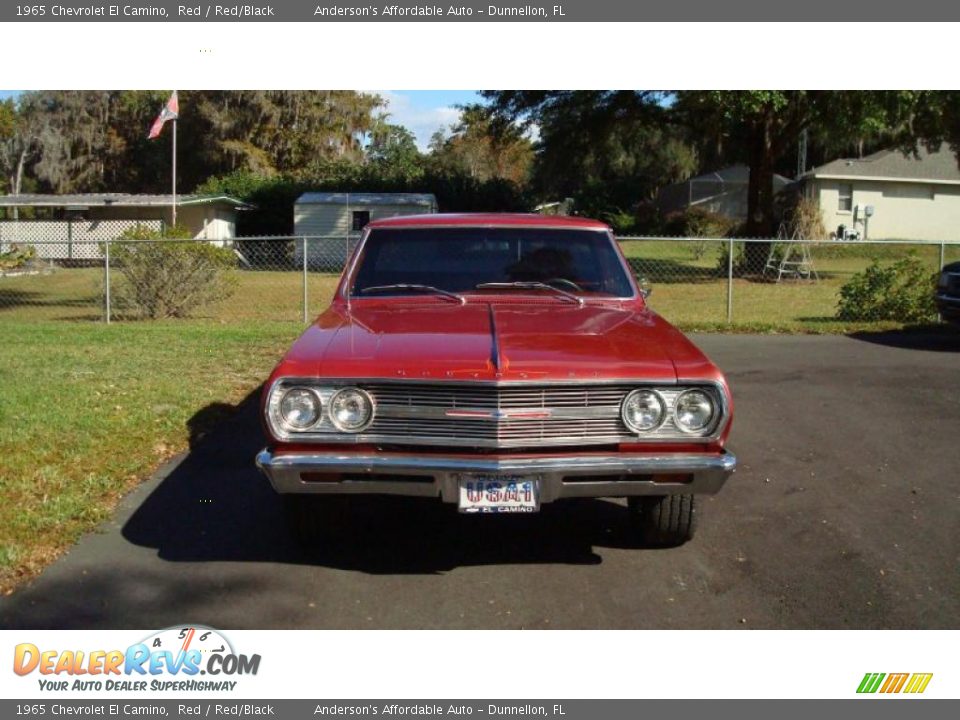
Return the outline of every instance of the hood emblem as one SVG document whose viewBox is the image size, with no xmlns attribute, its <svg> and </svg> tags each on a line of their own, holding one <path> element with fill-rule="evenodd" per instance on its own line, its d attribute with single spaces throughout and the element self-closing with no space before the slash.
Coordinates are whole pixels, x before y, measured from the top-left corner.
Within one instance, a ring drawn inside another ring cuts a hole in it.
<svg viewBox="0 0 960 720">
<path fill-rule="evenodd" d="M 522 409 L 505 410 L 501 409 L 495 410 L 483 410 L 452 409 L 445 411 L 445 417 L 466 419 L 496 421 L 511 420 L 537 420 L 551 418 L 552 412 L 548 409 L 534 409 L 530 410 Z"/>
</svg>

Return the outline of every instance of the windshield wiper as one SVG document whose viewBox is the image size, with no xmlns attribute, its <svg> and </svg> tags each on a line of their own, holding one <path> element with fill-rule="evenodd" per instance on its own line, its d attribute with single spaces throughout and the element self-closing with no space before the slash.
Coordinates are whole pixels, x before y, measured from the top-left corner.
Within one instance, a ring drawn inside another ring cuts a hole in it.
<svg viewBox="0 0 960 720">
<path fill-rule="evenodd" d="M 517 281 L 515 282 L 489 282 L 477 284 L 474 288 L 478 290 L 493 289 L 511 289 L 534 290 L 542 290 L 551 291 L 560 296 L 573 302 L 582 307 L 585 304 L 583 298 L 547 283 L 535 281 Z"/>
<path fill-rule="evenodd" d="M 466 298 L 462 295 L 429 285 L 423 284 L 417 284 L 400 283 L 395 284 L 372 286 L 364 288 L 358 292 L 362 295 L 368 293 L 388 292 L 397 290 L 423 292 L 436 294 L 455 301 L 462 305 L 466 303 Z"/>
</svg>

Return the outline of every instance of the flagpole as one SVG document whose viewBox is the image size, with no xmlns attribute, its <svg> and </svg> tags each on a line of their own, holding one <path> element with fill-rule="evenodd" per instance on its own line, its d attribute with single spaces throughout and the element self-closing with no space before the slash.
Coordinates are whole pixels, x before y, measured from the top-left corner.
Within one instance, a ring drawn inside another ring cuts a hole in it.
<svg viewBox="0 0 960 720">
<path fill-rule="evenodd" d="M 175 117 L 172 121 L 173 128 L 172 131 L 172 225 L 176 228 L 177 222 L 177 145 L 177 120 Z"/>
</svg>

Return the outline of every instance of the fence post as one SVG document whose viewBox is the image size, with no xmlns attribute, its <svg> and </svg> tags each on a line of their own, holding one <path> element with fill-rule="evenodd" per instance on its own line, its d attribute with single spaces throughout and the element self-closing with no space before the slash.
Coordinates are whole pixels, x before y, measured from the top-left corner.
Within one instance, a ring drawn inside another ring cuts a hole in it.
<svg viewBox="0 0 960 720">
<path fill-rule="evenodd" d="M 303 324 L 306 325 L 308 321 L 308 241 L 305 235 L 303 239 L 302 288 L 302 314 Z"/>
<path fill-rule="evenodd" d="M 734 246 L 734 239 L 730 238 L 728 244 L 727 280 L 727 324 L 732 323 L 733 311 L 733 268 Z"/>
<path fill-rule="evenodd" d="M 105 320 L 106 325 L 110 323 L 111 319 L 110 280 L 110 241 L 106 239 L 105 244 L 104 281 Z"/>
<path fill-rule="evenodd" d="M 941 241 L 939 251 L 939 264 L 938 273 L 942 271 L 945 264 L 945 243 Z"/>
</svg>

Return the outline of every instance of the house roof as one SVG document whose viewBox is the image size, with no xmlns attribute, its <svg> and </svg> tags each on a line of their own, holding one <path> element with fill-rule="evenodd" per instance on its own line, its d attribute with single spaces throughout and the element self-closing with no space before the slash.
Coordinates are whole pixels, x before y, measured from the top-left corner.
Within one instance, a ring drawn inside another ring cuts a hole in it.
<svg viewBox="0 0 960 720">
<path fill-rule="evenodd" d="M 25 194 L 0 196 L 0 207 L 158 207 L 172 205 L 173 196 L 169 194 L 90 193 L 58 195 L 54 194 Z M 236 198 L 224 195 L 204 195 L 186 194 L 177 196 L 177 206 L 183 206 L 213 204 L 227 204 L 242 210 L 252 207 Z"/>
<path fill-rule="evenodd" d="M 295 204 L 323 204 L 361 206 L 370 205 L 411 205 L 427 207 L 436 207 L 437 203 L 435 195 L 428 193 L 346 193 L 324 192 L 310 192 L 302 194 L 297 200 Z"/>
<path fill-rule="evenodd" d="M 697 182 L 711 182 L 729 184 L 749 184 L 750 171 L 749 166 L 742 164 L 736 164 L 711 172 L 706 173 L 676 184 L 681 185 L 686 183 Z M 784 176 L 777 174 L 773 174 L 773 181 L 774 187 L 778 189 L 791 183 L 793 181 Z"/>
<path fill-rule="evenodd" d="M 837 159 L 809 171 L 802 177 L 811 178 L 891 180 L 917 182 L 960 184 L 960 170 L 956 156 L 945 143 L 932 152 L 923 147 L 919 148 L 916 155 L 903 153 L 899 150 L 882 150 L 861 159 Z"/>
</svg>

